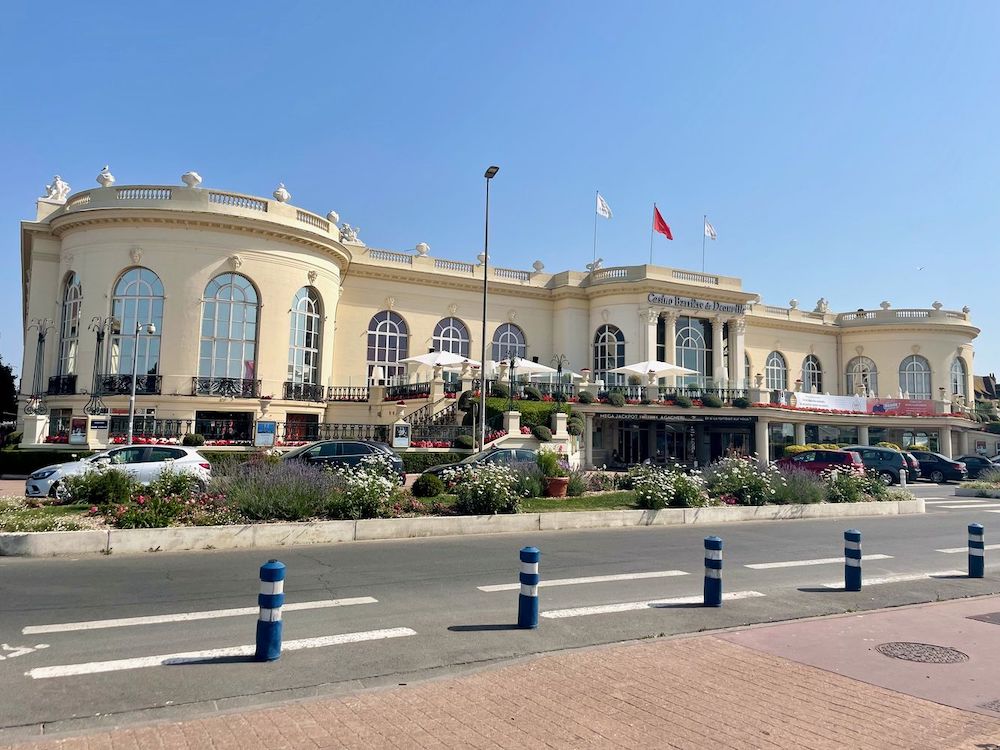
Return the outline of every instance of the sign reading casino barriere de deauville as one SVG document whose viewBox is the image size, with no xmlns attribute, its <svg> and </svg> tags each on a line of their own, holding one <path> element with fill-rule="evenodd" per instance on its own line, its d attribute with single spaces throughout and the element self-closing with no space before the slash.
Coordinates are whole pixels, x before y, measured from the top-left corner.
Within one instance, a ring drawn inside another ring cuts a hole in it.
<svg viewBox="0 0 1000 750">
<path fill-rule="evenodd" d="M 732 314 L 745 314 L 746 306 L 741 303 L 731 303 L 684 297 L 675 295 L 656 293 L 649 293 L 648 298 L 648 303 L 653 304 L 702 311 Z"/>
</svg>

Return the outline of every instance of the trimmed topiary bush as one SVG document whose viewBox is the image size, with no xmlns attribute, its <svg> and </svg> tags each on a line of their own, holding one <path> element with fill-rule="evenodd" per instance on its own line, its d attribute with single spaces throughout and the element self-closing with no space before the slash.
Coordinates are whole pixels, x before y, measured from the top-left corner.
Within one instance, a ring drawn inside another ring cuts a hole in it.
<svg viewBox="0 0 1000 750">
<path fill-rule="evenodd" d="M 457 437 L 454 442 L 456 448 L 467 449 L 472 449 L 475 444 L 473 436 L 464 434 Z"/>
<path fill-rule="evenodd" d="M 536 425 L 532 427 L 532 433 L 534 437 L 543 442 L 551 441 L 552 435 L 550 428 L 544 425 Z"/>
<path fill-rule="evenodd" d="M 183 435 L 182 442 L 183 445 L 193 447 L 201 446 L 205 444 L 205 438 L 202 434 L 196 433 Z"/>
<path fill-rule="evenodd" d="M 675 405 L 682 408 L 690 408 L 692 405 L 692 400 L 688 396 L 682 395 L 677 395 L 674 401 Z"/>
<path fill-rule="evenodd" d="M 443 493 L 445 488 L 444 483 L 439 477 L 433 474 L 422 474 L 414 483 L 411 489 L 412 494 L 416 497 L 435 497 Z"/>
<path fill-rule="evenodd" d="M 471 390 L 460 393 L 457 404 L 457 409 L 461 411 L 466 412 L 473 408 L 478 402 Z"/>
<path fill-rule="evenodd" d="M 745 409 L 751 407 L 751 402 L 748 398 L 744 397 L 738 397 L 732 400 L 732 406 L 736 408 Z"/>
<path fill-rule="evenodd" d="M 584 404 L 592 404 L 595 400 L 594 394 L 588 391 L 580 391 L 578 398 L 579 403 Z"/>
<path fill-rule="evenodd" d="M 537 402 L 542 401 L 542 395 L 538 388 L 529 384 L 523 388 L 524 399 Z"/>
<path fill-rule="evenodd" d="M 567 421 L 567 431 L 570 435 L 579 436 L 583 434 L 585 427 L 585 423 L 582 419 L 572 418 Z"/>
<path fill-rule="evenodd" d="M 714 394 L 706 394 L 701 398 L 703 406 L 713 408 L 717 408 L 722 407 L 723 403 L 720 397 Z"/>
<path fill-rule="evenodd" d="M 613 406 L 617 407 L 621 407 L 625 406 L 626 402 L 625 396 L 621 393 L 617 391 L 608 394 L 608 403 Z"/>
<path fill-rule="evenodd" d="M 627 381 L 630 386 L 638 386 L 642 384 L 641 376 L 633 374 L 634 375 L 629 375 Z"/>
<path fill-rule="evenodd" d="M 493 383 L 491 390 L 488 395 L 494 398 L 499 398 L 508 399 L 510 392 L 506 384 L 498 381 Z"/>
</svg>

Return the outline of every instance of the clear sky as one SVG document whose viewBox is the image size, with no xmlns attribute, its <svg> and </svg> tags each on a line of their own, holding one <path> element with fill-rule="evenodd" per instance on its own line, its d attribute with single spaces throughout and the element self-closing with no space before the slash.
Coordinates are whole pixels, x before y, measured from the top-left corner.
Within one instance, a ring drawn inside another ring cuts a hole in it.
<svg viewBox="0 0 1000 750">
<path fill-rule="evenodd" d="M 526 268 L 538 258 L 551 270 L 582 269 L 592 258 L 595 189 L 607 198 L 615 218 L 601 223 L 599 253 L 607 265 L 647 262 L 653 201 L 673 228 L 673 243 L 657 235 L 653 259 L 664 265 L 701 269 L 702 216 L 707 212 L 719 235 L 708 248 L 707 271 L 739 276 L 769 304 L 784 305 L 793 297 L 809 310 L 822 295 L 838 311 L 877 307 L 885 299 L 896 307 L 969 306 L 982 333 L 976 344 L 976 373 L 1000 370 L 1000 323 L 997 319 L 1000 151 L 1000 5 L 994 2 L 650 2 L 446 2 L 268 3 L 245 1 L 238 4 L 195 2 L 10 4 L 0 25 L 0 232 L 5 272 L 0 275 L 0 356 L 20 366 L 21 344 L 18 220 L 34 217 L 34 200 L 57 172 L 76 190 L 95 186 L 94 176 L 107 162 L 120 183 L 178 184 L 181 172 L 196 169 L 210 186 L 267 196 L 283 180 L 298 205 L 323 214 L 334 208 L 372 246 L 405 250 L 427 241 L 434 256 L 471 260 L 482 249 L 483 171 L 490 163 L 501 166 L 491 192 L 491 257 L 499 265 Z"/>
</svg>

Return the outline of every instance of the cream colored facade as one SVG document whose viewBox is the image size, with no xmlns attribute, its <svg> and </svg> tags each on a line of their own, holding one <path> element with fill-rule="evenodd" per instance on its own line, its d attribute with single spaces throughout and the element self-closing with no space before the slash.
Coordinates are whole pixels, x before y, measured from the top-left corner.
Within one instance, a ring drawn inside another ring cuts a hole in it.
<svg viewBox="0 0 1000 750">
<path fill-rule="evenodd" d="M 325 217 L 300 209 L 279 198 L 269 199 L 200 187 L 111 184 L 58 199 L 39 199 L 36 220 L 22 222 L 21 251 L 25 341 L 21 393 L 21 409 L 42 399 L 50 412 L 81 414 L 92 398 L 95 375 L 131 375 L 131 364 L 106 346 L 95 373 L 96 333 L 87 326 L 110 316 L 119 278 L 130 269 L 149 269 L 162 283 L 162 316 L 158 325 L 159 359 L 140 372 L 149 377 L 136 405 L 160 419 L 195 420 L 197 413 L 239 412 L 280 421 L 297 414 L 326 423 L 391 421 L 394 415 L 364 395 L 355 402 L 328 399 L 337 387 L 367 388 L 376 362 L 369 355 L 373 316 L 398 316 L 406 326 L 407 347 L 399 356 L 422 354 L 435 346 L 434 329 L 445 318 L 464 322 L 470 358 L 480 359 L 484 268 L 480 263 L 435 258 L 421 245 L 415 255 L 367 247 L 333 213 Z M 500 326 L 516 327 L 524 335 L 524 355 L 547 365 L 560 354 L 574 371 L 590 370 L 596 380 L 595 335 L 607 325 L 621 333 L 613 354 L 622 363 L 659 358 L 674 362 L 681 353 L 672 343 L 691 317 L 707 321 L 702 388 L 771 390 L 780 376 L 766 368 L 770 353 L 779 352 L 786 366 L 781 389 L 810 390 L 800 383 L 804 359 L 812 354 L 823 376 L 818 392 L 848 395 L 847 368 L 856 357 L 869 358 L 877 370 L 877 395 L 900 395 L 899 370 L 907 356 L 927 363 L 928 397 L 946 405 L 940 411 L 958 411 L 972 389 L 974 327 L 968 310 L 878 308 L 840 314 L 828 311 L 822 299 L 813 310 L 765 305 L 736 278 L 647 265 L 607 267 L 590 272 L 510 269 L 489 264 L 488 344 Z M 229 273 L 252 283 L 259 305 L 253 340 L 224 378 L 215 377 L 204 361 L 206 290 L 213 278 Z M 288 369 L 294 298 L 305 288 L 318 300 L 320 327 L 315 366 L 305 377 L 309 397 L 293 386 L 304 378 Z M 71 278 L 82 292 L 73 356 L 66 357 L 66 293 Z M 40 392 L 33 388 L 37 331 L 50 325 L 39 370 Z M 120 415 L 128 402 L 120 387 L 100 398 L 106 407 Z M 430 373 L 410 369 L 403 379 L 428 381 Z M 215 380 L 246 381 L 217 390 Z"/>
</svg>

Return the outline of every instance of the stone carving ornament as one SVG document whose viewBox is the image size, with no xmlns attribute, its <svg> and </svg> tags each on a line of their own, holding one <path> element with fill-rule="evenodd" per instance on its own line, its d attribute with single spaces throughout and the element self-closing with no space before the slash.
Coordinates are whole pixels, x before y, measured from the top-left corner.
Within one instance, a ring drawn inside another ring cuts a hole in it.
<svg viewBox="0 0 1000 750">
<path fill-rule="evenodd" d="M 46 192 L 44 199 L 61 203 L 65 202 L 70 192 L 70 185 L 64 181 L 59 175 L 55 175 L 51 184 L 45 186 Z"/>
<path fill-rule="evenodd" d="M 272 194 L 275 199 L 279 202 L 284 203 L 288 202 L 291 198 L 291 194 L 288 192 L 283 183 L 279 182 L 278 186 Z"/>
<path fill-rule="evenodd" d="M 188 171 L 181 176 L 182 182 L 189 188 L 197 188 L 202 182 L 202 177 L 195 171 Z"/>
<path fill-rule="evenodd" d="M 315 270 L 310 270 L 307 274 L 307 278 L 310 285 L 314 285 L 318 277 L 318 272 Z"/>
<path fill-rule="evenodd" d="M 346 242 L 356 243 L 360 242 L 358 236 L 360 231 L 360 227 L 353 227 L 348 223 L 346 222 L 341 225 L 341 241 Z"/>
<path fill-rule="evenodd" d="M 133 264 L 138 265 L 141 261 L 143 253 L 142 249 L 138 247 L 135 247 L 130 250 L 130 257 Z"/>
<path fill-rule="evenodd" d="M 116 180 L 114 176 L 110 171 L 108 165 L 105 165 L 96 177 L 96 180 L 101 187 L 110 187 L 114 184 Z"/>
</svg>

